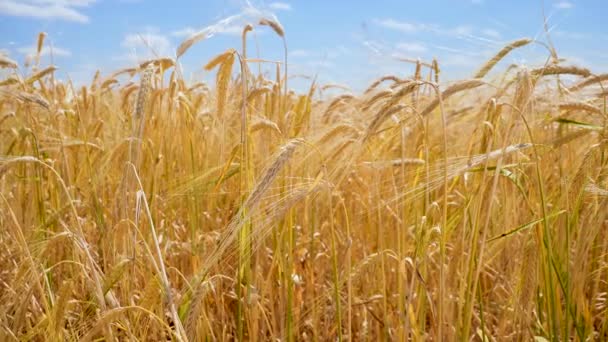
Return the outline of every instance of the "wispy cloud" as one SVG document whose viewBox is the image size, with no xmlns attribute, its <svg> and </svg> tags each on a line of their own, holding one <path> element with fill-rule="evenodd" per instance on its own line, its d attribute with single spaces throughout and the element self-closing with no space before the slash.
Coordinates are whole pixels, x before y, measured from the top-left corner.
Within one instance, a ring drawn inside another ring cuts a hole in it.
<svg viewBox="0 0 608 342">
<path fill-rule="evenodd" d="M 385 28 L 394 30 L 406 33 L 413 33 L 424 30 L 428 28 L 426 25 L 407 22 L 397 20 L 390 18 L 386 19 L 376 19 L 372 21 L 377 25 Z"/>
<path fill-rule="evenodd" d="M 480 32 L 485 36 L 495 39 L 499 39 L 501 38 L 501 34 L 497 30 L 491 29 L 484 29 Z"/>
<path fill-rule="evenodd" d="M 127 50 L 127 54 L 117 59 L 129 60 L 128 61 L 133 63 L 148 59 L 169 56 L 173 54 L 173 49 L 170 41 L 165 35 L 158 33 L 156 29 L 152 28 L 148 28 L 145 33 L 132 33 L 126 34 L 121 43 L 121 46 Z"/>
<path fill-rule="evenodd" d="M 276 10 L 287 11 L 293 10 L 290 4 L 283 2 L 273 2 L 269 4 L 269 8 Z"/>
<path fill-rule="evenodd" d="M 66 49 L 54 46 L 52 47 L 48 46 L 44 46 L 40 52 L 41 57 L 48 56 L 53 56 L 57 57 L 59 56 L 64 57 L 68 57 L 72 55 L 71 51 Z M 31 57 L 35 56 L 37 50 L 35 46 L 24 46 L 16 49 L 16 50 L 27 57 Z"/>
<path fill-rule="evenodd" d="M 397 44 L 397 49 L 403 52 L 416 54 L 417 53 L 423 53 L 429 50 L 428 49 L 425 45 L 415 42 L 402 42 Z"/>
<path fill-rule="evenodd" d="M 474 28 L 469 25 L 460 25 L 449 28 L 430 23 L 415 23 L 397 20 L 392 18 L 385 19 L 376 19 L 371 22 L 381 27 L 403 33 L 410 33 L 429 32 L 443 36 L 468 36 L 473 34 Z"/>
<path fill-rule="evenodd" d="M 554 8 L 555 7 L 559 9 L 570 9 L 574 7 L 573 3 L 569 1 L 565 1 L 565 0 L 563 1 L 559 1 L 554 4 Z"/>
<path fill-rule="evenodd" d="M 186 38 L 191 36 L 195 34 L 200 31 L 191 27 L 187 27 L 171 32 L 171 35 L 175 37 L 182 38 Z"/>
<path fill-rule="evenodd" d="M 11 16 L 28 17 L 42 19 L 53 19 L 85 23 L 89 22 L 89 17 L 80 12 L 80 9 L 92 5 L 97 0 L 0 0 L 0 14 Z"/>
<path fill-rule="evenodd" d="M 559 30 L 557 30 L 552 33 L 557 37 L 573 40 L 581 40 L 585 39 L 590 38 L 590 35 L 582 33 L 576 32 L 571 32 Z"/>
<path fill-rule="evenodd" d="M 314 54 L 311 51 L 300 49 L 296 50 L 294 50 L 289 53 L 289 56 L 294 57 L 309 57 Z"/>
</svg>

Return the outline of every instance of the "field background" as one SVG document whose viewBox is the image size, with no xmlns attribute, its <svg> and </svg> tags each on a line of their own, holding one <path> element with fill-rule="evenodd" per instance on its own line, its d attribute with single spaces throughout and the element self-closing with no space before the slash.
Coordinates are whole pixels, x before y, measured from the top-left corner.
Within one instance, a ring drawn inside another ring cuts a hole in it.
<svg viewBox="0 0 608 342">
<path fill-rule="evenodd" d="M 606 91 L 602 87 L 608 76 L 562 60 L 552 45 L 546 45 L 546 64 L 536 67 L 497 64 L 509 53 L 539 41 L 523 38 L 506 45 L 467 79 L 454 80 L 442 73 L 441 60 L 411 61 L 413 73 L 388 75 L 373 82 L 364 91 L 349 93 L 341 85 L 319 83 L 312 74 L 303 90 L 292 90 L 288 59 L 266 60 L 248 50 L 252 30 L 266 25 L 284 45 L 289 33 L 272 17 L 242 28 L 242 45 L 219 53 L 204 66 L 217 76 L 211 84 L 186 82 L 177 63 L 203 36 L 192 35 L 178 47 L 174 58 L 157 58 L 111 74 L 96 73 L 91 84 L 81 85 L 55 78 L 56 66 L 39 64 L 46 34 L 38 35 L 37 56 L 28 67 L 3 56 L 0 61 L 5 76 L 0 87 L 0 341 L 156 340 L 358 340 L 592 341 L 608 339 L 608 212 Z M 260 74 L 258 64 L 272 71 Z"/>
</svg>

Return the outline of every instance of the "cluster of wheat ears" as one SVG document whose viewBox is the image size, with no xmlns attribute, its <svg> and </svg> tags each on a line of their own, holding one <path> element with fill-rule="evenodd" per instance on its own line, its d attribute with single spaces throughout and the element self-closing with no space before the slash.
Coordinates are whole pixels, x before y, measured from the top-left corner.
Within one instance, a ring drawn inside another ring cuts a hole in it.
<svg viewBox="0 0 608 342">
<path fill-rule="evenodd" d="M 287 60 L 273 61 L 247 57 L 247 34 L 258 26 L 248 25 L 243 28 L 241 51 L 230 49 L 211 60 L 204 69 L 218 71 L 215 85 L 187 84 L 180 73 L 179 58 L 205 35 L 194 35 L 179 46 L 175 58 L 159 58 L 102 78 L 98 72 L 88 87 L 55 80 L 55 66 L 41 67 L 36 60 L 25 70 L 4 55 L 0 62 L 8 76 L 0 82 L 0 341 L 231 340 L 358 340 L 504 341 L 509 340 L 602 340 L 608 338 L 608 173 L 606 96 L 601 86 L 608 78 L 578 66 L 566 65 L 548 45 L 546 65 L 532 70 L 515 64 L 499 72 L 494 67 L 514 49 L 539 42 L 523 38 L 504 47 L 470 79 L 452 82 L 440 81 L 440 61 L 416 62 L 414 75 L 391 75 L 380 78 L 361 93 L 327 98 L 328 87 L 311 79 L 309 91 L 297 93 L 288 88 Z M 282 26 L 272 19 L 257 23 L 271 28 L 288 48 Z M 261 62 L 277 67 L 270 76 L 252 72 L 250 66 Z M 38 58 L 44 44 L 45 34 L 39 34 Z"/>
</svg>

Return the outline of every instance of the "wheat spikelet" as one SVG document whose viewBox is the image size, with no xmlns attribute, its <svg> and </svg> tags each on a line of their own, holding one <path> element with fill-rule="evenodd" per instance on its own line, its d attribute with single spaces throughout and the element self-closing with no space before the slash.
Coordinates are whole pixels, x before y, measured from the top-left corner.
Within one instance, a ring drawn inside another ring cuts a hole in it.
<svg viewBox="0 0 608 342">
<path fill-rule="evenodd" d="M 49 317 L 48 334 L 51 340 L 59 341 L 64 339 L 63 332 L 65 323 L 66 315 L 66 310 L 68 306 L 68 300 L 70 297 L 72 289 L 72 286 L 70 282 L 64 281 L 59 291 L 59 297 L 56 302 Z"/>
<path fill-rule="evenodd" d="M 574 92 L 586 87 L 595 83 L 600 83 L 604 81 L 608 80 L 608 74 L 601 74 L 599 75 L 594 75 L 585 79 L 569 88 L 568 90 L 571 92 Z"/>
<path fill-rule="evenodd" d="M 440 70 L 439 66 L 438 61 L 434 58 L 432 62 L 432 69 L 434 72 L 434 82 L 437 84 L 439 84 L 439 80 Z"/>
<path fill-rule="evenodd" d="M 347 86 L 340 84 L 334 83 L 330 83 L 322 86 L 320 89 L 323 91 L 330 89 L 339 89 L 347 91 L 351 91 L 351 89 Z"/>
<path fill-rule="evenodd" d="M 390 100 L 389 103 L 391 106 L 399 102 L 402 98 L 411 93 L 415 91 L 420 86 L 425 83 L 419 81 L 415 81 L 409 80 L 405 82 L 404 81 L 404 86 L 402 86 L 399 90 L 395 91 Z"/>
<path fill-rule="evenodd" d="M 250 128 L 250 132 L 255 132 L 261 129 L 269 129 L 276 132 L 282 137 L 282 133 L 278 125 L 274 122 L 266 118 L 257 117 L 252 123 Z"/>
<path fill-rule="evenodd" d="M 382 161 L 366 161 L 362 162 L 363 165 L 377 168 L 381 167 L 392 166 L 396 167 L 406 165 L 424 165 L 426 160 L 415 158 L 400 158 L 402 159 L 397 159 Z"/>
<path fill-rule="evenodd" d="M 564 136 L 559 137 L 551 141 L 551 145 L 555 148 L 561 146 L 570 142 L 586 135 L 587 135 L 593 131 L 586 129 L 582 129 L 577 131 L 576 131 Z"/>
<path fill-rule="evenodd" d="M 100 88 L 102 89 L 109 88 L 113 85 L 116 84 L 118 84 L 118 80 L 114 79 L 115 78 L 109 78 L 111 79 L 107 79 L 102 83 Z"/>
<path fill-rule="evenodd" d="M 206 32 L 200 32 L 191 36 L 181 43 L 176 50 L 176 58 L 178 58 L 182 56 L 191 46 L 200 41 L 208 37 Z"/>
<path fill-rule="evenodd" d="M 203 276 L 207 273 L 210 268 L 218 262 L 220 258 L 228 248 L 236 239 L 244 223 L 253 215 L 263 195 L 268 189 L 277 176 L 280 171 L 283 167 L 291 158 L 297 147 L 303 143 L 303 139 L 293 139 L 281 147 L 279 152 L 273 163 L 268 167 L 261 178 L 257 183 L 239 210 L 233 217 L 226 229 L 227 233 L 222 239 L 217 247 L 211 255 L 207 258 L 203 267 Z M 247 217 L 243 214 L 246 213 Z"/>
<path fill-rule="evenodd" d="M 272 28 L 275 33 L 279 36 L 283 38 L 284 36 L 284 31 L 282 27 L 277 21 L 265 18 L 264 18 L 260 20 L 259 25 L 268 26 Z"/>
<path fill-rule="evenodd" d="M 38 66 L 44 43 L 45 37 L 48 35 L 44 32 L 40 32 L 38 35 L 36 48 L 35 65 Z"/>
<path fill-rule="evenodd" d="M 235 56 L 231 53 L 224 61 L 220 66 L 218 71 L 216 83 L 217 92 L 218 110 L 218 117 L 223 117 L 228 97 L 228 91 L 230 79 L 231 74 Z"/>
<path fill-rule="evenodd" d="M 15 69 L 18 67 L 17 63 L 6 56 L 1 54 L 0 55 L 0 68 L 11 68 Z"/>
<path fill-rule="evenodd" d="M 198 322 L 200 317 L 203 310 L 203 300 L 206 294 L 208 286 L 208 281 L 202 281 L 196 288 L 190 301 L 190 305 L 188 309 L 186 322 L 185 323 L 185 329 L 188 339 L 192 341 L 196 341 L 199 339 L 198 332 Z"/>
<path fill-rule="evenodd" d="M 539 77 L 553 75 L 560 75 L 564 74 L 575 75 L 584 77 L 588 77 L 592 74 L 588 69 L 575 66 L 548 65 L 544 67 L 531 70 L 530 74 L 535 77 Z"/>
<path fill-rule="evenodd" d="M 329 120 L 331 113 L 340 107 L 346 104 L 346 101 L 353 98 L 353 96 L 349 94 L 346 94 L 339 96 L 332 100 L 325 111 L 322 116 L 323 117 L 323 121 L 326 122 Z"/>
<path fill-rule="evenodd" d="M 519 302 L 516 312 L 521 313 L 516 316 L 520 319 L 520 324 L 524 327 L 528 326 L 528 312 L 530 309 L 530 301 L 538 282 L 538 253 L 535 247 L 534 243 L 528 242 L 524 248 L 523 259 L 521 265 L 521 272 L 519 286 L 519 295 L 517 298 Z"/>
<path fill-rule="evenodd" d="M 524 69 L 518 73 L 516 83 L 516 87 L 512 104 L 515 109 L 518 110 L 521 115 L 525 115 L 525 114 L 530 112 L 532 107 L 532 95 L 534 91 L 534 84 L 530 76 L 531 76 L 528 70 Z"/>
<path fill-rule="evenodd" d="M 151 90 L 152 77 L 154 68 L 151 64 L 142 72 L 138 94 L 137 92 L 136 106 L 131 118 L 132 127 L 132 131 L 130 147 L 129 159 L 137 168 L 139 164 L 139 156 L 140 142 L 144 131 L 146 118 L 145 117 L 145 112 Z M 134 144 L 133 144 L 134 140 L 138 141 Z"/>
<path fill-rule="evenodd" d="M 174 66 L 175 66 L 175 61 L 172 59 L 167 57 L 163 57 L 163 58 L 152 59 L 144 62 L 139 65 L 139 69 L 145 69 L 149 66 L 151 65 L 155 66 L 159 73 L 161 73 L 161 74 L 166 70 Z"/>
<path fill-rule="evenodd" d="M 48 110 L 50 109 L 50 103 L 40 95 L 36 93 L 32 93 L 5 89 L 0 89 L 0 93 L 1 92 L 5 94 L 16 98 L 24 102 L 31 102 L 39 105 Z"/>
<path fill-rule="evenodd" d="M 136 106 L 135 110 L 133 114 L 133 123 L 135 124 L 141 120 L 144 115 L 145 107 L 149 94 L 151 90 L 151 83 L 153 71 L 153 67 L 151 66 L 146 68 L 142 74 L 136 102 Z M 136 126 L 134 126 L 134 133 L 136 130 Z"/>
<path fill-rule="evenodd" d="M 223 63 L 229 56 L 234 54 L 237 51 L 233 49 L 229 49 L 225 52 L 220 54 L 215 57 L 204 66 L 205 70 L 209 71 L 213 69 L 217 66 Z"/>
<path fill-rule="evenodd" d="M 11 75 L 6 79 L 0 82 L 0 86 L 4 86 L 11 85 L 19 83 L 23 83 L 22 79 L 17 75 Z"/>
<path fill-rule="evenodd" d="M 353 133 L 359 135 L 359 130 L 351 124 L 346 123 L 342 123 L 333 127 L 320 137 L 317 143 L 319 146 L 326 143 L 336 136 L 341 135 L 344 133 Z"/>
<path fill-rule="evenodd" d="M 602 144 L 597 144 L 592 146 L 585 154 L 580 165 L 577 170 L 569 188 L 568 195 L 570 203 L 576 203 L 584 188 L 589 179 L 589 176 L 595 168 L 598 163 L 599 158 L 598 155 L 598 148 L 603 147 Z"/>
<path fill-rule="evenodd" d="M 42 78 L 51 73 L 52 73 L 58 69 L 54 66 L 50 66 L 46 68 L 37 72 L 25 80 L 25 84 L 31 84 L 38 80 L 42 79 Z"/>
<path fill-rule="evenodd" d="M 441 93 L 441 99 L 445 100 L 454 94 L 460 92 L 471 89 L 473 89 L 485 84 L 486 83 L 482 81 L 477 79 L 470 80 L 466 80 L 458 82 L 449 87 Z M 420 115 L 424 116 L 428 114 L 434 110 L 440 103 L 439 98 L 436 98 L 421 111 Z"/>
<path fill-rule="evenodd" d="M 397 113 L 409 107 L 410 106 L 399 104 L 400 105 L 390 106 L 392 107 L 386 106 L 377 113 L 372 121 L 369 125 L 363 138 L 363 141 L 366 141 L 377 129 L 381 125 L 384 120 L 392 115 Z"/>
<path fill-rule="evenodd" d="M 273 164 L 269 167 L 264 175 L 254 188 L 250 195 L 244 203 L 244 206 L 249 209 L 254 208 L 257 204 L 262 196 L 276 177 L 278 173 L 291 158 L 296 148 L 303 143 L 303 139 L 293 139 L 281 147 L 280 151 Z"/>
<path fill-rule="evenodd" d="M 601 188 L 595 184 L 594 183 L 590 183 L 586 185 L 584 191 L 592 195 L 599 196 L 608 197 L 608 190 Z"/>
<path fill-rule="evenodd" d="M 422 64 L 420 60 L 417 60 L 414 74 L 414 80 L 419 81 L 422 79 Z"/>
<path fill-rule="evenodd" d="M 388 75 L 380 78 L 375 81 L 365 90 L 364 94 L 366 94 L 370 92 L 376 88 L 377 86 L 386 81 L 400 82 L 401 80 L 397 77 L 393 75 Z"/>
<path fill-rule="evenodd" d="M 559 109 L 561 110 L 570 111 L 583 111 L 595 114 L 602 115 L 603 115 L 603 113 L 600 109 L 588 104 L 581 102 L 570 102 L 566 103 L 563 103 L 559 105 Z"/>
<path fill-rule="evenodd" d="M 217 73 L 216 80 L 217 102 L 217 109 L 218 117 L 222 118 L 224 113 L 228 92 L 229 83 L 236 51 L 234 49 L 230 49 L 225 52 L 215 57 L 205 66 L 205 70 L 210 70 L 219 65 L 219 69 Z"/>
<path fill-rule="evenodd" d="M 138 69 L 136 68 L 126 68 L 116 71 L 109 76 L 110 79 L 115 78 L 123 74 L 129 74 L 130 77 L 132 77 L 137 73 Z"/>
<path fill-rule="evenodd" d="M 504 47 L 491 59 L 485 63 L 475 75 L 474 78 L 482 78 L 501 60 L 510 52 L 515 49 L 529 44 L 533 40 L 527 38 L 519 39 L 509 44 Z"/>
<path fill-rule="evenodd" d="M 378 101 L 388 96 L 393 94 L 393 92 L 390 88 L 385 90 L 381 91 L 376 94 L 368 100 L 362 108 L 363 111 L 366 111 L 371 107 Z"/>
</svg>

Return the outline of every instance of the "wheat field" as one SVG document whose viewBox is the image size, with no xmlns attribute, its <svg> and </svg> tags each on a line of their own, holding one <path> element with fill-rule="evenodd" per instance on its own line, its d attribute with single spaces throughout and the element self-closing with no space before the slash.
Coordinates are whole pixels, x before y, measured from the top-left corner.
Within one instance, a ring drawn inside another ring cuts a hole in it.
<svg viewBox="0 0 608 342">
<path fill-rule="evenodd" d="M 598 341 L 608 339 L 608 121 L 604 83 L 608 76 L 562 61 L 554 49 L 547 48 L 547 64 L 534 68 L 517 65 L 497 68 L 505 55 L 537 41 L 523 38 L 507 45 L 488 61 L 479 61 L 478 71 L 470 78 L 452 82 L 441 70 L 441 60 L 416 61 L 411 75 L 391 74 L 374 81 L 364 92 L 329 95 L 338 85 L 321 84 L 311 77 L 307 91 L 291 90 L 288 60 L 269 61 L 247 56 L 248 33 L 260 25 L 269 26 L 286 45 L 287 34 L 276 20 L 266 19 L 242 29 L 242 46 L 221 52 L 204 66 L 217 76 L 212 84 L 185 82 L 178 59 L 204 37 L 194 35 L 178 47 L 175 58 L 159 58 L 105 76 L 98 72 L 89 85 L 56 80 L 56 66 L 33 63 L 28 69 L 3 56 L 0 63 L 7 76 L 0 81 L 0 341 L 280 341 L 424 341 Z M 271 65 L 272 74 L 255 72 L 260 63 Z M 44 45 L 45 34 L 39 34 L 38 54 Z"/>
</svg>

